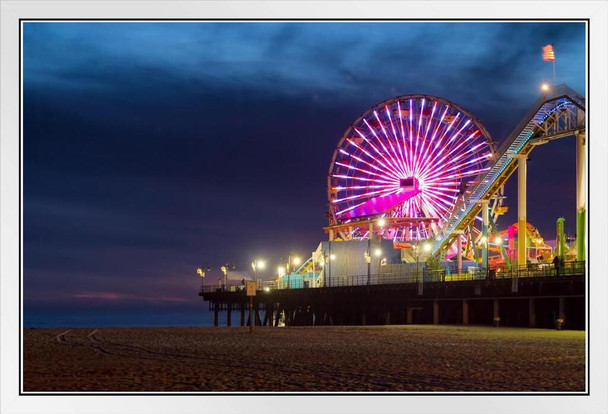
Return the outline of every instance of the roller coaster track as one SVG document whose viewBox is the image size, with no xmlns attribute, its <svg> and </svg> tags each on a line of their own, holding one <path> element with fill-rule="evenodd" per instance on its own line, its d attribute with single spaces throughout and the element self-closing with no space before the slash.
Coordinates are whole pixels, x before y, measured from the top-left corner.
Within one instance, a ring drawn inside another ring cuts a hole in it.
<svg viewBox="0 0 608 414">
<path fill-rule="evenodd" d="M 479 179 L 477 183 L 467 195 L 458 202 L 443 228 L 443 233 L 434 241 L 432 250 L 434 254 L 453 243 L 458 232 L 465 229 L 472 222 L 481 210 L 480 200 L 490 200 L 517 168 L 517 160 L 512 156 L 529 154 L 536 144 L 541 143 L 557 138 L 572 135 L 585 129 L 585 99 L 563 83 L 555 87 L 538 99 L 514 130 L 509 134 L 493 157 L 496 160 L 488 172 Z"/>
</svg>

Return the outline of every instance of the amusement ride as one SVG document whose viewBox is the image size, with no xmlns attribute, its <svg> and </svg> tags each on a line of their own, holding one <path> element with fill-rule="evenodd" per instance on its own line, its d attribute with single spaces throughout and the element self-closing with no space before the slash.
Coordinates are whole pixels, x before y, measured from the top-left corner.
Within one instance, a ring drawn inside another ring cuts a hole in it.
<svg viewBox="0 0 608 414">
<path fill-rule="evenodd" d="M 432 252 L 445 260 L 457 256 L 460 263 L 463 258 L 478 261 L 485 269 L 491 264 L 524 264 L 549 259 L 552 255 L 549 247 L 531 224 L 526 221 L 526 158 L 532 149 L 551 140 L 576 135 L 577 139 L 577 234 L 581 235 L 570 251 L 579 260 L 584 260 L 584 148 L 585 100 L 565 85 L 550 87 L 543 85 L 543 94 L 523 120 L 498 148 L 480 121 L 459 105 L 438 97 L 425 95 L 405 95 L 389 99 L 374 106 L 361 115 L 345 132 L 333 154 L 327 179 L 329 225 L 325 228 L 330 240 L 342 241 L 372 239 L 391 239 L 395 248 L 411 248 L 423 239 L 433 244 Z M 500 232 L 496 225 L 497 220 L 508 208 L 504 203 L 504 183 L 519 168 L 518 187 L 518 222 Z M 558 230 L 557 239 L 566 237 Z M 519 238 L 519 227 L 526 229 Z"/>
</svg>

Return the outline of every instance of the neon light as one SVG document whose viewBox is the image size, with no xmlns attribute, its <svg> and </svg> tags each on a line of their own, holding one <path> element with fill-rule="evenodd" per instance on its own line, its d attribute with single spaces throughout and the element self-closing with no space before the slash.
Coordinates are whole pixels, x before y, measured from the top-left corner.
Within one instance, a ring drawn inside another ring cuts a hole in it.
<svg viewBox="0 0 608 414">
<path fill-rule="evenodd" d="M 483 167 L 491 153 L 487 138 L 467 114 L 441 100 L 409 97 L 383 103 L 364 114 L 352 129 L 358 138 L 345 138 L 337 153 L 345 157 L 335 160 L 332 168 L 331 203 L 336 207 L 333 216 L 339 222 L 356 219 L 358 214 L 370 211 L 392 217 L 435 217 L 440 220 L 432 225 L 421 223 L 414 225 L 411 231 L 395 229 L 385 229 L 383 237 L 390 238 L 424 237 L 440 237 L 443 225 L 452 215 L 459 197 L 462 180 L 468 181 L 475 176 L 487 172 L 491 167 Z M 386 207 L 405 190 L 400 186 L 401 179 L 411 177 L 417 179 L 419 192 L 384 212 L 375 211 Z M 335 168 L 346 168 L 339 172 Z M 360 230 L 357 237 L 364 233 Z M 334 197 L 339 193 L 341 197 Z"/>
</svg>

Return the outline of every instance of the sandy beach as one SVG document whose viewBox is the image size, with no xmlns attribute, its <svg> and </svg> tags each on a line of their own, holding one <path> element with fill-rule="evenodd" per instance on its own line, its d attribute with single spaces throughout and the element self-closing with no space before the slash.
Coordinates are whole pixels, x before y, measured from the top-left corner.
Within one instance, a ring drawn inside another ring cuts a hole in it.
<svg viewBox="0 0 608 414">
<path fill-rule="evenodd" d="M 24 391 L 178 391 L 185 392 L 220 391 L 476 391 L 585 391 L 585 332 L 506 328 L 417 325 L 401 326 L 355 327 L 257 328 L 252 336 L 246 328 L 86 328 L 24 329 Z"/>
</svg>

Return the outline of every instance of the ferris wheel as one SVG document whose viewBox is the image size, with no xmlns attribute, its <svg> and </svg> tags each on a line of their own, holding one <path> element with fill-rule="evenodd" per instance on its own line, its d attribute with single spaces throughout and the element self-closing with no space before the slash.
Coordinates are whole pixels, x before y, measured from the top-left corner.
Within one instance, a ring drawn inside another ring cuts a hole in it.
<svg viewBox="0 0 608 414">
<path fill-rule="evenodd" d="M 397 240 L 423 240 L 439 235 L 446 221 L 454 211 L 457 201 L 465 195 L 468 184 L 480 178 L 490 167 L 495 150 L 489 134 L 480 122 L 468 112 L 451 102 L 437 97 L 422 95 L 406 95 L 390 99 L 375 105 L 356 120 L 347 130 L 339 142 L 331 160 L 327 184 L 330 225 L 351 224 L 349 234 L 343 233 L 344 238 L 366 238 L 365 227 L 357 228 L 357 222 L 382 217 L 410 219 L 408 224 L 384 229 L 382 237 Z"/>
</svg>

